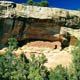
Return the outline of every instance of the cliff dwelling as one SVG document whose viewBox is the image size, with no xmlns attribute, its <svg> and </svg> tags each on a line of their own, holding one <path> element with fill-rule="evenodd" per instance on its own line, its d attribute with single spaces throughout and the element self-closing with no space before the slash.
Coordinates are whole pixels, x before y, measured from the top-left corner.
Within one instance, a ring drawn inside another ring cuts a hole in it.
<svg viewBox="0 0 80 80">
<path fill-rule="evenodd" d="M 80 11 L 78 11 L 72 10 L 74 11 L 64 9 L 56 8 L 43 7 L 27 5 L 12 3 L 2 3 L 1 1 L 0 6 L 0 11 L 1 9 L 0 16 L 0 54 L 3 53 L 5 53 L 6 49 L 5 47 L 4 49 L 4 45 L 7 45 L 8 41 L 9 38 L 13 37 L 17 39 L 18 43 L 18 49 L 12 52 L 15 53 L 17 55 L 24 53 L 26 57 L 30 58 L 30 54 L 36 54 L 36 56 L 37 56 L 43 53 L 44 54 L 45 54 L 48 60 L 48 61 L 45 65 L 48 67 L 55 67 L 55 65 L 63 64 L 61 65 L 65 66 L 69 66 L 69 65 L 72 61 L 72 59 L 71 50 L 74 45 L 76 45 L 76 43 L 80 37 Z"/>
<path fill-rule="evenodd" d="M 3 11 L 1 12 L 2 16 L 0 18 L 0 24 L 1 22 L 0 27 L 1 25 L 0 30 L 1 30 L 0 33 L 0 41 L 2 44 L 6 44 L 9 37 L 10 38 L 12 36 L 16 38 L 20 44 L 19 44 L 20 46 L 24 45 L 27 41 L 45 41 L 54 42 L 54 43 L 58 41 L 61 45 L 59 47 L 65 48 L 63 47 L 69 46 L 70 40 L 73 40 L 69 38 L 71 37 L 69 36 L 73 36 L 67 31 L 70 31 L 66 29 L 69 28 L 75 29 L 74 28 L 74 27 L 78 28 L 80 26 L 78 26 L 80 22 L 80 20 L 79 15 L 75 15 L 80 12 L 76 11 L 73 12 L 74 14 L 71 13 L 71 11 L 67 10 L 60 9 L 54 8 L 41 7 L 33 6 L 26 6 L 19 4 L 11 3 L 7 3 L 5 6 L 1 3 L 0 5 L 0 9 Z M 52 45 L 56 47 L 53 47 L 56 49 L 58 47 L 58 44 L 57 44 Z M 3 6 L 6 8 L 1 7 Z"/>
</svg>

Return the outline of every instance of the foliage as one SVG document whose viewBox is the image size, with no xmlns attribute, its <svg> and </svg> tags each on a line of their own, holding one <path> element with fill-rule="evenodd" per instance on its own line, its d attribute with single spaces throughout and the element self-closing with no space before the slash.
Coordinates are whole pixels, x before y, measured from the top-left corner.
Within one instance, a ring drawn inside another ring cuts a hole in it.
<svg viewBox="0 0 80 80">
<path fill-rule="evenodd" d="M 64 67 L 61 66 L 63 65 L 58 65 L 55 69 L 50 71 L 49 80 L 69 80 L 68 77 L 69 79 L 67 71 Z"/>
<path fill-rule="evenodd" d="M 50 72 L 44 65 L 44 64 L 47 60 L 44 54 L 41 54 L 43 55 L 36 57 L 33 53 L 30 58 L 31 59 L 27 59 L 24 55 L 24 54 L 17 56 L 14 54 L 13 53 L 13 52 L 17 47 L 18 42 L 17 41 L 15 38 L 11 38 L 7 41 L 9 41 L 8 44 L 9 44 L 8 49 L 4 55 L 0 55 L 0 79 L 3 80 L 80 80 L 80 42 L 78 42 L 77 46 L 75 48 L 72 52 L 73 58 L 73 66 L 70 71 L 69 71 L 63 67 L 61 66 L 63 65 L 58 65 L 55 69 L 51 69 Z"/>
<path fill-rule="evenodd" d="M 32 0 L 28 0 L 27 3 L 27 4 L 37 6 L 48 7 L 48 1 L 47 0 L 43 0 L 40 2 L 36 2 Z"/>
<path fill-rule="evenodd" d="M 80 42 L 79 40 L 76 46 L 72 52 L 73 57 L 73 61 L 75 70 L 75 74 L 77 78 L 77 80 L 80 80 Z"/>
<path fill-rule="evenodd" d="M 10 39 L 8 40 L 12 42 L 9 42 L 9 48 L 7 52 L 6 51 L 5 55 L 0 56 L 0 79 L 3 80 L 26 80 L 27 79 L 26 74 L 27 76 L 27 71 L 26 68 L 27 70 L 27 65 L 25 61 L 25 57 L 21 56 L 17 57 L 16 56 L 12 54 L 12 50 L 15 49 L 16 45 L 15 41 L 16 43 L 15 39 L 11 39 L 13 38 Z"/>
<path fill-rule="evenodd" d="M 32 0 L 28 0 L 27 3 L 27 4 L 32 5 L 34 5 L 34 1 Z"/>
<path fill-rule="evenodd" d="M 28 76 L 29 80 L 47 80 L 46 77 L 47 77 L 46 73 L 47 75 L 47 70 L 46 66 L 45 68 L 43 64 L 45 63 L 46 59 L 44 55 L 42 53 L 41 57 L 36 58 L 35 55 L 31 55 L 31 60 L 29 60 L 29 75 Z"/>
<path fill-rule="evenodd" d="M 39 4 L 39 6 L 48 7 L 48 1 L 46 0 L 42 0 Z"/>
<path fill-rule="evenodd" d="M 17 48 L 17 44 L 18 44 L 17 40 L 14 38 L 9 38 L 8 41 L 9 48 L 8 46 L 9 50 L 11 50 L 12 51 Z"/>
<path fill-rule="evenodd" d="M 11 55 L 11 52 L 7 51 L 6 55 L 0 57 L 0 76 L 3 80 L 7 79 L 8 80 L 21 80 L 19 79 L 24 80 L 26 80 L 26 77 L 27 73 L 25 69 L 26 65 L 22 59 L 20 58 L 22 57 L 17 58 L 17 57 L 14 56 L 16 55 Z"/>
<path fill-rule="evenodd" d="M 77 80 L 75 73 L 75 69 L 73 64 L 72 64 L 69 69 L 68 71 L 69 79 L 70 80 Z"/>
<path fill-rule="evenodd" d="M 0 56 L 0 79 L 3 80 L 46 80 L 44 79 L 48 80 L 46 78 L 47 68 L 45 68 L 43 64 L 46 62 L 46 59 L 44 55 L 42 54 L 41 56 L 37 58 L 33 55 L 31 56 L 31 60 L 27 60 L 25 56 L 23 55 L 25 54 L 23 54 L 19 56 L 17 56 L 13 54 L 13 50 L 15 50 L 17 46 L 17 42 L 15 38 L 10 38 L 8 43 L 9 45 L 7 52 L 6 51 L 5 55 Z"/>
</svg>

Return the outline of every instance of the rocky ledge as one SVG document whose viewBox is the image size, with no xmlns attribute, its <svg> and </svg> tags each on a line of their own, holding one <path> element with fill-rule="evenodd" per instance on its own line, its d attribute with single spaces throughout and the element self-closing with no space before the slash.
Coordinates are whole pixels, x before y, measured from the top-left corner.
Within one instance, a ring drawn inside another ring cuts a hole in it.
<svg viewBox="0 0 80 80">
<path fill-rule="evenodd" d="M 48 61 L 44 64 L 49 68 L 53 68 L 60 64 L 61 64 L 66 67 L 69 67 L 72 62 L 72 58 L 71 51 L 73 47 L 68 45 L 74 45 L 79 38 L 80 36 L 80 11 L 70 10 L 61 9 L 57 8 L 42 7 L 26 5 L 18 4 L 11 2 L 0 1 L 0 45 L 2 44 L 6 44 L 8 40 L 11 36 L 15 37 L 21 44 L 25 42 L 26 42 L 27 39 L 33 40 L 37 40 L 39 41 L 31 42 L 26 44 L 21 47 L 20 47 L 15 51 L 12 52 L 17 56 L 21 54 L 22 53 L 28 58 L 30 58 L 30 54 L 35 54 L 36 56 L 36 57 L 43 53 L 46 57 Z M 4 49 L 0 50 L 0 54 L 4 54 L 7 50 L 7 48 L 2 48 Z M 68 47 L 67 47 L 62 50 L 62 46 L 63 48 L 65 46 L 70 46 Z M 41 40 L 43 41 L 40 41 Z"/>
<path fill-rule="evenodd" d="M 61 29 L 64 28 L 68 28 L 66 27 L 73 29 L 71 28 L 76 29 L 80 30 L 79 29 L 80 25 L 80 11 L 70 10 L 55 8 L 44 7 L 32 6 L 24 4 L 25 5 L 21 4 L 18 4 L 11 2 L 0 1 L 0 44 L 6 44 L 9 37 L 13 36 L 19 41 L 25 40 L 28 39 L 41 40 L 56 41 L 60 41 L 61 43 L 65 41 L 63 40 L 67 40 L 68 43 L 70 40 L 70 36 L 72 36 L 71 31 L 66 31 L 69 29 Z M 79 34 L 78 32 L 77 34 Z"/>
</svg>

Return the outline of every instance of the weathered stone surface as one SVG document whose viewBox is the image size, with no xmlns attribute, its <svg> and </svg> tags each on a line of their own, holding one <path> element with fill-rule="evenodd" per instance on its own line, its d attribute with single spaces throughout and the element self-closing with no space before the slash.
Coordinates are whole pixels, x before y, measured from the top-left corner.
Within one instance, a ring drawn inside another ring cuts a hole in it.
<svg viewBox="0 0 80 80">
<path fill-rule="evenodd" d="M 56 25 L 53 23 L 49 21 L 51 20 L 44 19 L 46 20 L 40 19 L 42 20 L 38 19 L 36 19 L 30 18 L 32 19 L 21 18 L 9 19 L 5 18 L 7 19 L 3 19 L 2 25 L 3 23 L 2 28 L 1 32 L 2 30 L 3 32 L 0 37 L 1 39 L 0 38 L 1 43 L 6 43 L 7 40 L 5 39 L 7 39 L 11 36 L 13 36 L 19 40 L 30 39 L 36 39 L 45 40 L 56 41 L 59 37 L 58 35 L 58 38 L 53 35 L 55 35 L 60 33 L 60 29 L 61 27 L 60 26 L 56 24 Z"/>
<path fill-rule="evenodd" d="M 0 44 L 3 43 L 5 44 L 7 41 L 9 37 L 13 36 L 18 40 L 20 41 L 26 39 L 37 39 L 44 40 L 57 41 L 61 41 L 66 38 L 62 38 L 64 37 L 63 35 L 63 37 L 61 36 L 66 33 L 61 33 L 61 27 L 62 27 L 79 28 L 80 20 L 80 11 L 70 10 L 61 9 L 57 8 L 41 7 L 25 5 L 6 2 L 7 3 L 0 2 L 1 3 L 0 6 L 0 11 L 1 9 L 0 16 Z M 58 34 L 58 36 L 55 35 Z M 67 33 L 67 30 L 66 31 Z"/>
<path fill-rule="evenodd" d="M 14 2 L 10 3 L 12 2 L 6 2 L 0 1 L 0 7 L 5 7 L 0 9 L 4 10 L 8 12 L 4 13 L 6 16 L 7 13 L 14 14 L 10 12 L 14 12 L 13 11 L 17 14 L 14 15 L 26 17 L 30 17 L 42 19 L 52 19 L 53 17 L 57 18 L 58 17 L 63 17 L 72 16 L 76 16 L 80 17 L 80 11 L 73 10 L 69 10 L 57 8 L 41 7 L 26 5 L 25 3 L 25 5 L 13 3 Z M 10 16 L 9 14 L 5 17 Z"/>
<path fill-rule="evenodd" d="M 60 64 L 66 68 L 66 67 L 69 68 L 69 67 L 72 63 L 72 57 L 71 52 L 73 48 L 71 47 L 70 46 L 62 50 L 61 51 L 61 46 L 60 42 L 50 42 L 46 41 L 48 42 L 42 41 L 34 41 L 36 42 L 31 42 L 27 44 L 23 45 L 25 46 L 19 47 L 16 51 L 15 49 L 12 53 L 16 55 L 17 58 L 20 54 L 24 54 L 27 58 L 28 59 L 30 59 L 31 54 L 33 54 L 37 57 L 42 55 L 43 54 L 46 56 L 47 60 L 48 61 L 44 64 L 48 69 L 53 68 L 54 69 L 57 65 L 61 65 Z M 0 55 L 6 54 L 5 53 L 7 50 L 7 48 L 2 48 L 4 49 L 0 50 Z M 56 49 L 54 49 L 56 44 L 57 45 L 58 45 Z"/>
<path fill-rule="evenodd" d="M 51 68 L 55 68 L 56 66 L 61 64 L 62 66 L 70 68 L 69 67 L 71 63 L 72 65 L 72 57 L 71 53 L 72 47 L 68 47 L 62 50 L 60 50 L 60 44 L 61 43 L 57 42 L 58 48 L 56 49 L 54 49 L 54 45 L 57 43 L 55 42 L 56 43 L 52 42 L 46 42 L 38 41 L 40 42 L 37 41 L 33 42 L 27 44 L 20 48 L 17 48 L 19 49 L 13 52 L 16 56 L 18 56 L 23 53 L 24 55 L 25 53 L 25 55 L 29 60 L 32 53 L 33 54 L 37 57 L 41 55 L 42 53 L 46 56 L 47 60 L 47 62 L 45 64 L 46 67 L 50 69 Z"/>
</svg>

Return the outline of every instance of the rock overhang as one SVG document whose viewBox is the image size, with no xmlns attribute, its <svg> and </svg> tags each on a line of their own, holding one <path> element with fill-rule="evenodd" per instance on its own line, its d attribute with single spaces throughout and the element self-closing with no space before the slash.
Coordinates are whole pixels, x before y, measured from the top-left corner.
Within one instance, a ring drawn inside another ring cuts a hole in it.
<svg viewBox="0 0 80 80">
<path fill-rule="evenodd" d="M 29 17 L 43 19 L 50 19 L 60 17 L 67 17 L 67 15 L 73 16 L 77 16 L 80 17 L 80 11 L 74 10 L 70 10 L 58 8 L 54 8 L 46 7 L 35 6 L 29 5 L 19 4 L 8 1 L 0 1 L 0 6 L 6 6 L 7 7 L 5 11 L 6 11 L 5 15 L 3 16 L 8 15 L 5 17 L 9 17 L 11 13 L 11 15 L 15 14 L 13 15 L 18 16 L 29 18 Z M 14 7 L 10 7 L 11 5 L 15 5 L 13 4 L 17 5 Z M 14 13 L 11 12 L 15 11 L 14 12 Z"/>
<path fill-rule="evenodd" d="M 61 40 L 60 38 L 62 37 L 58 35 L 59 36 L 55 37 L 54 34 L 60 34 L 60 28 L 63 27 L 73 27 L 77 28 L 74 26 L 78 26 L 80 22 L 80 11 L 73 10 L 69 10 L 57 8 L 42 7 L 36 6 L 26 5 L 13 3 L 17 6 L 13 7 L 10 6 L 14 4 L 10 3 L 6 3 L 8 4 L 7 6 L 4 2 L 5 6 L 6 6 L 5 10 L 4 8 L 1 9 L 2 11 L 0 15 L 0 19 L 3 19 L 3 28 L 2 28 L 4 32 L 3 35 L 3 37 L 0 36 L 1 39 L 2 37 L 1 42 L 5 43 L 10 36 L 13 35 L 19 37 L 19 40 L 23 40 L 27 38 L 42 39 L 51 40 L 51 41 L 56 40 Z M 0 5 L 0 6 L 4 6 L 4 5 Z M 8 23 L 11 22 L 11 24 Z M 6 24 L 6 29 L 5 27 Z M 8 32 L 5 32 L 6 31 Z"/>
</svg>

